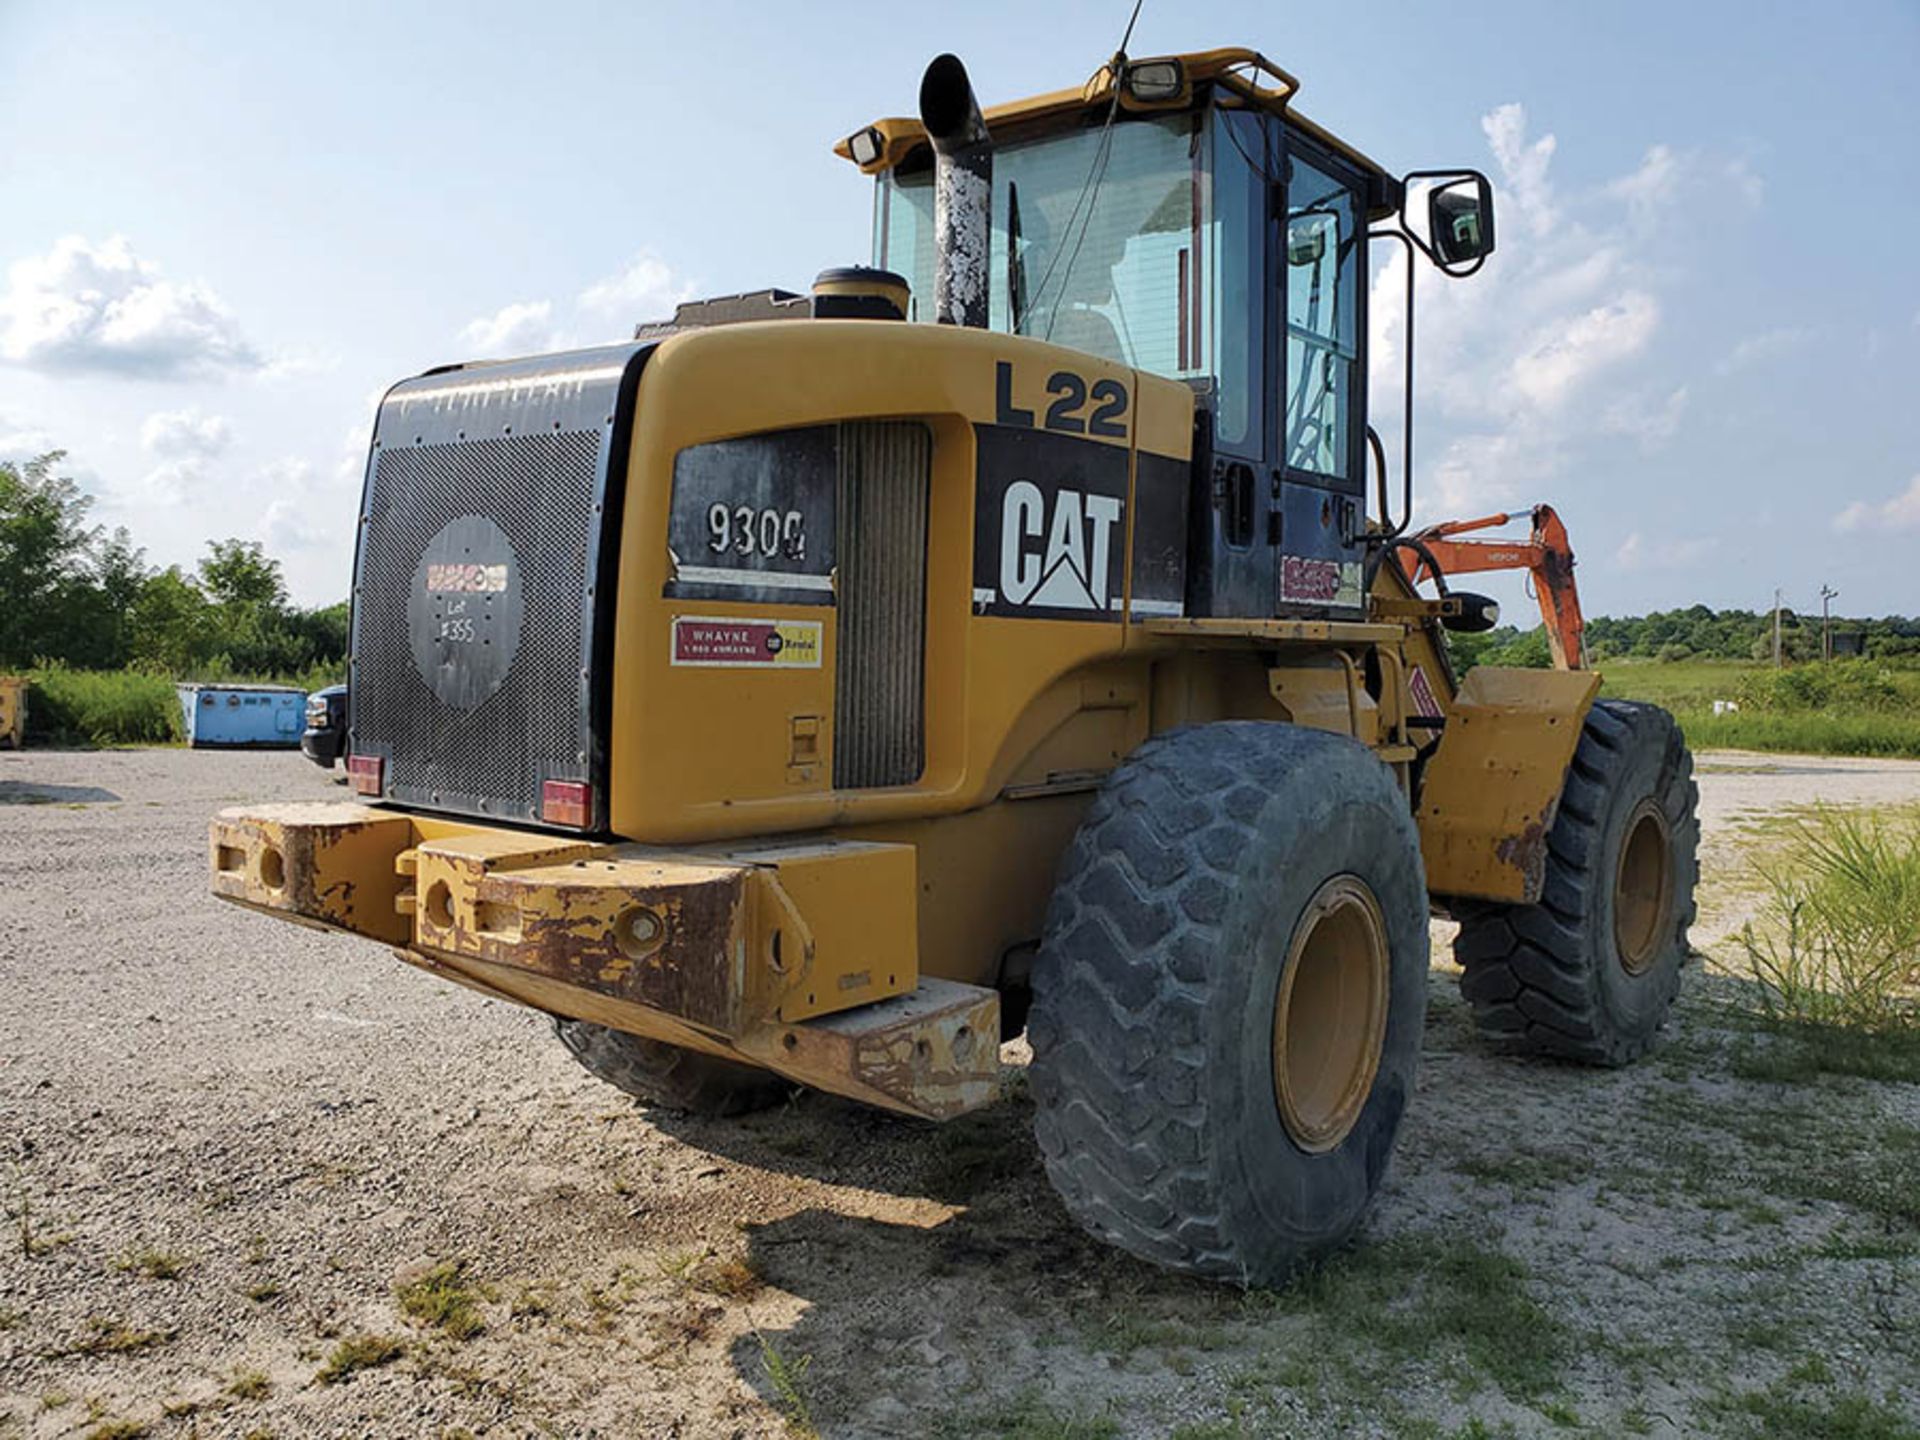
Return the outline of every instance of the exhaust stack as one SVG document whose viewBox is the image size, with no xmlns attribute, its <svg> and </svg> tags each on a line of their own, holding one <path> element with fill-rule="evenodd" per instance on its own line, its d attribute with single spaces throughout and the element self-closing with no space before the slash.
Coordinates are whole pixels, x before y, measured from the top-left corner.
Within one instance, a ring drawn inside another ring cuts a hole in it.
<svg viewBox="0 0 1920 1440">
<path fill-rule="evenodd" d="M 919 102 L 922 123 L 935 152 L 935 316 L 939 323 L 984 328 L 988 325 L 988 292 L 992 171 L 992 143 L 963 63 L 953 54 L 941 54 L 930 63 L 922 80 Z"/>
</svg>

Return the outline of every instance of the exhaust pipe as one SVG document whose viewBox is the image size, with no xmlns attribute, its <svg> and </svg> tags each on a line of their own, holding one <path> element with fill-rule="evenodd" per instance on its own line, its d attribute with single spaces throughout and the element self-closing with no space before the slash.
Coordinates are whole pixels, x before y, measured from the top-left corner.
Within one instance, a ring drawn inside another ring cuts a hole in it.
<svg viewBox="0 0 1920 1440">
<path fill-rule="evenodd" d="M 923 76 L 919 100 L 921 120 L 935 153 L 935 316 L 939 323 L 984 328 L 988 325 L 988 294 L 992 173 L 992 143 L 963 63 L 951 53 L 934 58 Z"/>
</svg>

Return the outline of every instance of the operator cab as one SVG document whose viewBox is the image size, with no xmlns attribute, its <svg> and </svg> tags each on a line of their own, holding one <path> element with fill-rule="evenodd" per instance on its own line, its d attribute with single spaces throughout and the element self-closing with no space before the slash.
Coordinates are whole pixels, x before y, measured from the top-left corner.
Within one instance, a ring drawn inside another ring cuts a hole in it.
<svg viewBox="0 0 1920 1440">
<path fill-rule="evenodd" d="M 1048 341 L 1193 386 L 1198 411 L 1186 609 L 1189 616 L 1356 615 L 1363 609 L 1367 454 L 1366 357 L 1369 227 L 1401 213 L 1402 182 L 1289 109 L 1298 82 L 1251 50 L 1224 50 L 1107 65 L 1084 88 L 986 110 L 992 145 L 986 323 L 992 329 Z M 934 149 L 916 121 L 882 120 L 842 142 L 838 151 L 877 177 L 873 262 L 911 283 L 909 319 L 932 320 L 937 264 Z M 1449 242 L 1439 255 L 1419 236 L 1413 243 L 1451 266 L 1475 265 L 1491 247 L 1491 211 L 1483 183 L 1468 194 L 1459 184 L 1438 186 L 1448 209 L 1430 214 L 1430 236 Z"/>
</svg>

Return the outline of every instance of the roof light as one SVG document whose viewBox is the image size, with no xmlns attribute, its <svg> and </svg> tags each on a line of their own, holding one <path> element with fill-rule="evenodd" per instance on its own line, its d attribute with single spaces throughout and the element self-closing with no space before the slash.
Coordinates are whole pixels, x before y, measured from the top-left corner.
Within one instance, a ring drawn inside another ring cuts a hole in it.
<svg viewBox="0 0 1920 1440">
<path fill-rule="evenodd" d="M 546 824 L 585 830 L 591 826 L 593 807 L 591 786 L 585 782 L 548 780 L 542 785 L 541 818 Z"/>
<path fill-rule="evenodd" d="M 1178 98 L 1183 91 L 1185 82 L 1181 63 L 1174 59 L 1142 61 L 1127 67 L 1125 83 L 1127 91 L 1134 99 L 1147 102 L 1167 101 Z"/>
<path fill-rule="evenodd" d="M 855 163 L 863 167 L 874 164 L 881 157 L 884 147 L 883 137 L 877 128 L 870 126 L 850 136 L 847 142 L 851 156 Z"/>
</svg>

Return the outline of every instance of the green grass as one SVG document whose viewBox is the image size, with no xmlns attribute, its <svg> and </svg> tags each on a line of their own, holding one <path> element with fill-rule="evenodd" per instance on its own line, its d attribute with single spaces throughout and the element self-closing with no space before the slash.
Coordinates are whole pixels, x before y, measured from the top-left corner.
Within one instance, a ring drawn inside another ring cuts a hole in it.
<svg viewBox="0 0 1920 1440">
<path fill-rule="evenodd" d="M 812 1362 L 811 1354 L 789 1357 L 764 1335 L 757 1335 L 762 1353 L 762 1364 L 791 1434 L 797 1437 L 816 1437 L 818 1432 L 804 1384 Z"/>
<path fill-rule="evenodd" d="M 359 1371 L 385 1366 L 399 1360 L 405 1353 L 405 1343 L 397 1337 L 373 1334 L 358 1334 L 341 1339 L 329 1354 L 323 1366 L 315 1375 L 315 1380 L 322 1385 L 345 1381 Z"/>
<path fill-rule="evenodd" d="M 175 677 L 143 671 L 84 671 L 52 665 L 25 671 L 30 683 L 27 711 L 29 743 L 37 745 L 82 746 L 144 745 L 178 743 L 185 739 Z M 338 682 L 340 677 L 323 666 L 305 674 L 273 677 L 195 676 L 200 681 L 230 681 L 237 684 L 290 684 L 310 691 Z"/>
<path fill-rule="evenodd" d="M 1835 1394 L 1829 1387 L 1789 1377 L 1765 1389 L 1727 1396 L 1710 1408 L 1728 1422 L 1727 1433 L 1740 1437 L 1794 1436 L 1801 1440 L 1920 1440 L 1920 1428 L 1899 1410 L 1858 1392 Z"/>
<path fill-rule="evenodd" d="M 930 1433 L 940 1440 L 1018 1440 L 1112 1440 L 1122 1432 L 1119 1422 L 1110 1416 L 1062 1412 L 1046 1401 L 1037 1388 L 1029 1388 L 1015 1397 L 975 1409 L 952 1412 L 936 1422 Z"/>
<path fill-rule="evenodd" d="M 179 1253 L 146 1247 L 125 1253 L 112 1261 L 112 1268 L 118 1272 L 135 1272 L 149 1279 L 172 1280 L 180 1278 L 193 1264 L 192 1257 Z"/>
<path fill-rule="evenodd" d="M 1920 668 L 1865 660 L 1791 666 L 1778 671 L 1769 665 L 1724 661 L 1611 661 L 1596 666 L 1604 677 L 1603 696 L 1652 702 L 1673 711 L 1693 748 L 1737 748 L 1779 752 L 1920 758 Z M 1715 700 L 1735 701 L 1739 710 L 1718 716 L 1711 712 Z"/>
<path fill-rule="evenodd" d="M 1436 1351 L 1457 1347 L 1470 1376 L 1488 1379 L 1512 1400 L 1536 1400 L 1556 1388 L 1570 1349 L 1566 1328 L 1529 1293 L 1527 1268 L 1512 1257 L 1461 1234 L 1436 1232 L 1385 1239 L 1342 1255 L 1298 1278 L 1289 1288 L 1264 1298 L 1278 1310 L 1309 1320 L 1325 1340 L 1330 1354 L 1353 1357 L 1362 1370 L 1369 1369 L 1364 1356 L 1432 1357 Z"/>
<path fill-rule="evenodd" d="M 437 1327 L 456 1339 L 468 1340 L 486 1328 L 479 1307 L 486 1296 L 484 1290 L 470 1281 L 463 1261 L 442 1261 L 418 1275 L 396 1286 L 396 1298 L 403 1313 L 417 1323 Z"/>
<path fill-rule="evenodd" d="M 235 1371 L 225 1388 L 226 1393 L 235 1398 L 247 1401 L 258 1401 L 269 1395 L 272 1389 L 271 1379 L 264 1371 L 244 1367 Z"/>
</svg>

